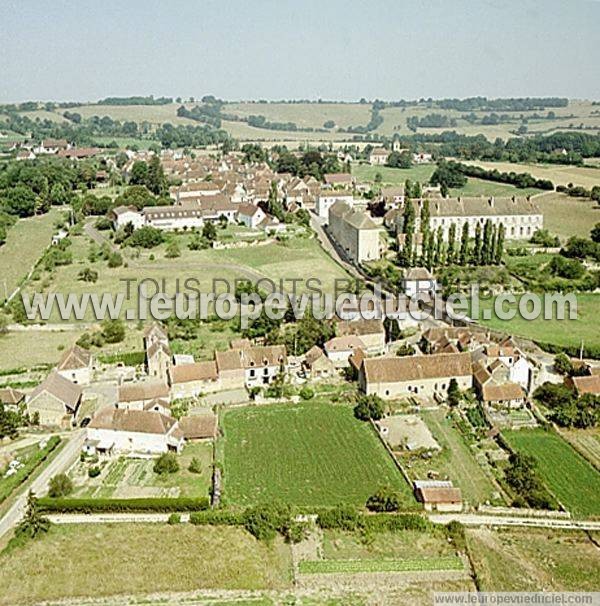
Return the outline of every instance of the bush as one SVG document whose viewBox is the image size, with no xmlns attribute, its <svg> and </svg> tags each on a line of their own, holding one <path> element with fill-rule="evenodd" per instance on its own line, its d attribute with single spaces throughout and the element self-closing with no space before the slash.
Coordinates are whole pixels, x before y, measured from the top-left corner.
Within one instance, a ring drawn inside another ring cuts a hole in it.
<svg viewBox="0 0 600 606">
<path fill-rule="evenodd" d="M 93 478 L 98 477 L 101 473 L 101 468 L 98 466 L 94 466 L 89 468 L 88 473 L 88 477 Z"/>
<path fill-rule="evenodd" d="M 51 498 L 47 497 L 39 499 L 38 503 L 41 511 L 59 513 L 132 512 L 142 512 L 146 511 L 161 512 L 175 512 L 179 511 L 196 512 L 208 509 L 209 501 L 207 497 L 195 498 L 180 497 L 176 498 L 157 498 L 112 499 L 92 498 Z"/>
<path fill-rule="evenodd" d="M 172 513 L 169 517 L 168 520 L 168 524 L 171 525 L 175 525 L 181 523 L 181 518 L 180 514 L 176 513 Z"/>
<path fill-rule="evenodd" d="M 115 268 L 119 267 L 123 265 L 123 259 L 121 255 L 118 252 L 114 252 L 109 254 L 108 259 L 108 267 L 111 268 Z"/>
<path fill-rule="evenodd" d="M 350 506 L 340 505 L 332 509 L 326 510 L 318 514 L 317 523 L 322 529 L 327 529 L 354 530 L 358 527 L 360 516 L 356 509 Z"/>
<path fill-rule="evenodd" d="M 309 400 L 313 398 L 315 394 L 314 390 L 311 387 L 305 386 L 300 390 L 299 394 L 300 398 L 304 400 Z"/>
<path fill-rule="evenodd" d="M 202 473 L 202 466 L 199 460 L 195 457 L 193 457 L 189 465 L 188 470 L 192 473 L 198 474 Z"/>
<path fill-rule="evenodd" d="M 267 504 L 259 505 L 246 511 L 245 516 L 244 526 L 247 531 L 259 540 L 268 541 L 273 540 L 278 532 L 284 535 L 289 528 L 293 521 L 291 517 L 291 511 L 289 506 L 281 503 L 272 502 Z"/>
<path fill-rule="evenodd" d="M 160 475 L 171 473 L 177 473 L 179 470 L 179 464 L 176 457 L 173 453 L 168 452 L 161 455 L 156 461 L 153 468 L 154 472 Z"/>
<path fill-rule="evenodd" d="M 389 512 L 398 511 L 401 506 L 401 500 L 398 494 L 389 487 L 383 487 L 367 499 L 366 506 L 370 511 L 381 512 Z"/>
<path fill-rule="evenodd" d="M 73 491 L 73 484 L 71 480 L 67 475 L 63 473 L 52 477 L 49 483 L 49 489 L 48 493 L 49 497 L 54 498 L 67 496 L 69 494 Z"/>
<path fill-rule="evenodd" d="M 383 417 L 384 407 L 383 401 L 379 396 L 375 395 L 366 396 L 366 395 L 359 396 L 357 404 L 354 409 L 354 413 L 357 418 L 364 421 L 368 421 L 370 419 L 375 420 L 379 420 Z"/>
</svg>

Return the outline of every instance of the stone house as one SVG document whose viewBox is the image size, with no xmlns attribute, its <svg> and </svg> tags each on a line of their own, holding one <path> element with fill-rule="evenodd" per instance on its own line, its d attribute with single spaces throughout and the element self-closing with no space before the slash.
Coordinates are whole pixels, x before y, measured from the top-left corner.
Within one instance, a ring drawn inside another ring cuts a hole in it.
<svg viewBox="0 0 600 606">
<path fill-rule="evenodd" d="M 65 429 L 71 428 L 75 424 L 82 397 L 82 390 L 80 386 L 62 376 L 54 369 L 43 382 L 34 389 L 27 399 L 27 411 L 30 416 L 38 415 L 40 424 L 46 426 L 55 426 Z"/>
</svg>

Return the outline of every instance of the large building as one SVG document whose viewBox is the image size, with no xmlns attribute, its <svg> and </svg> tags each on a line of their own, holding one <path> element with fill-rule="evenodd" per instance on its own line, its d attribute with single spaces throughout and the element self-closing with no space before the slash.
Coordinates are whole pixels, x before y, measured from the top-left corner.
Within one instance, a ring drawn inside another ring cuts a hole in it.
<svg viewBox="0 0 600 606">
<path fill-rule="evenodd" d="M 333 238 L 350 258 L 356 263 L 380 259 L 380 230 L 370 217 L 365 213 L 352 208 L 344 202 L 337 201 L 329 210 L 329 232 Z"/>
<path fill-rule="evenodd" d="M 459 388 L 463 390 L 471 388 L 473 384 L 471 354 L 463 353 L 399 357 L 365 358 L 359 370 L 359 385 L 362 391 L 368 395 L 374 394 L 386 399 L 410 396 L 435 397 L 433 396 L 445 397 L 452 377 L 456 379 Z"/>
<path fill-rule="evenodd" d="M 539 207 L 530 198 L 504 197 L 500 198 L 496 197 L 458 197 L 456 198 L 436 198 L 429 200 L 429 229 L 435 232 L 441 227 L 444 239 L 448 241 L 451 224 L 455 225 L 456 240 L 460 240 L 464 224 L 469 224 L 469 237 L 474 237 L 478 223 L 482 229 L 488 219 L 494 226 L 504 225 L 505 239 L 529 239 L 539 229 L 543 229 L 543 215 Z M 411 201 L 415 205 L 416 224 L 419 229 L 424 204 L 424 200 L 420 199 Z M 392 218 L 397 232 L 402 230 L 403 212 L 396 212 Z"/>
</svg>

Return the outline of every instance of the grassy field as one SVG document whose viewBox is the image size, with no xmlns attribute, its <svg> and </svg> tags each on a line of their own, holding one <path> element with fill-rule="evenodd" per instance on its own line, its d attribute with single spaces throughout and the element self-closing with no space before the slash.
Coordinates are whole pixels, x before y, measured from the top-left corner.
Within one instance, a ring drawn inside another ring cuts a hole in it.
<svg viewBox="0 0 600 606">
<path fill-rule="evenodd" d="M 576 294 L 577 300 L 577 318 L 572 320 L 568 319 L 568 313 L 564 320 L 557 320 L 554 313 L 549 320 L 544 319 L 543 315 L 533 320 L 526 320 L 519 315 L 517 305 L 503 304 L 504 309 L 517 311 L 516 315 L 510 320 L 500 320 L 494 311 L 495 299 L 480 299 L 480 305 L 479 322 L 494 329 L 543 343 L 548 343 L 565 347 L 580 347 L 582 340 L 590 347 L 600 345 L 600 333 L 589 328 L 594 325 L 600 313 L 600 295 L 587 293 L 583 294 Z M 491 314 L 489 318 L 483 315 L 487 312 Z"/>
<path fill-rule="evenodd" d="M 154 524 L 109 524 L 53 526 L 46 536 L 0 556 L 0 604 L 10 606 L 69 597 L 76 601 L 78 597 L 99 597 L 121 594 L 128 595 L 197 590 L 210 588 L 229 589 L 286 589 L 290 587 L 291 561 L 289 546 L 278 540 L 271 545 L 260 543 L 243 530 L 235 528 L 185 525 L 173 526 Z"/>
<path fill-rule="evenodd" d="M 480 585 L 481 591 L 589 591 L 596 591 L 600 583 L 600 552 L 582 531 L 561 532 L 529 528 L 525 529 L 496 530 L 482 529 L 467 529 L 467 541 Z"/>
<path fill-rule="evenodd" d="M 403 185 L 407 179 L 424 184 L 428 183 L 436 167 L 435 164 L 416 165 L 408 169 L 401 169 L 360 164 L 352 166 L 352 172 L 359 181 L 374 181 L 377 174 L 381 174 L 383 186 Z M 474 178 L 469 178 L 465 187 L 451 190 L 450 194 L 454 196 L 523 196 L 537 194 L 540 190 L 532 188 L 520 189 L 513 186 Z"/>
<path fill-rule="evenodd" d="M 406 468 L 410 476 L 416 479 L 426 479 L 428 471 L 433 470 L 437 471 L 441 478 L 450 478 L 462 491 L 463 500 L 470 505 L 474 505 L 496 500 L 493 495 L 498 491 L 475 459 L 473 451 L 469 448 L 456 428 L 443 410 L 422 413 L 422 417 L 436 440 L 442 448 L 441 452 L 426 460 L 420 459 L 412 459 L 410 466 Z"/>
<path fill-rule="evenodd" d="M 325 292 L 334 292 L 335 280 L 348 278 L 348 274 L 328 256 L 315 238 L 292 238 L 284 243 L 276 243 L 239 249 L 191 251 L 187 248 L 188 235 L 170 236 L 177 239 L 182 255 L 173 259 L 165 258 L 166 243 L 149 251 L 143 250 L 138 258 L 130 248 L 125 251 L 125 264 L 117 268 L 108 268 L 106 261 L 99 260 L 89 263 L 88 256 L 90 246 L 87 237 L 81 236 L 72 238 L 73 264 L 56 268 L 51 274 L 45 274 L 38 282 L 29 282 L 27 292 L 53 292 L 82 294 L 87 293 L 126 293 L 126 280 L 153 279 L 160 282 L 162 292 L 174 294 L 178 283 L 181 290 L 186 279 L 191 278 L 198 281 L 192 285 L 204 292 L 224 292 L 226 280 L 231 286 L 231 293 L 235 279 L 252 280 L 269 279 L 275 282 L 276 288 L 291 291 L 293 279 L 298 280 L 297 289 L 306 293 L 306 279 L 321 280 L 322 287 Z M 85 267 L 90 267 L 98 271 L 99 277 L 96 283 L 81 282 L 77 275 Z M 123 310 L 136 310 L 136 297 L 124 301 Z M 90 308 L 86 317 L 86 321 L 94 321 L 94 316 Z M 52 321 L 60 321 L 58 310 L 54 309 Z M 150 295 L 155 292 L 151 285 Z M 264 289 L 268 289 L 268 284 L 263 284 Z"/>
<path fill-rule="evenodd" d="M 95 116 L 110 116 L 113 120 L 126 121 L 131 121 L 139 123 L 143 122 L 147 122 L 153 125 L 159 125 L 168 122 L 172 124 L 186 124 L 191 125 L 199 123 L 187 118 L 177 117 L 177 110 L 181 104 L 174 103 L 165 105 L 133 105 L 123 106 L 101 105 L 84 105 L 75 107 L 69 110 L 71 113 L 78 113 L 85 119 Z"/>
<path fill-rule="evenodd" d="M 513 448 L 518 451 L 533 456 L 536 460 L 540 476 L 550 490 L 566 508 L 574 514 L 580 516 L 600 516 L 600 474 L 567 443 L 556 434 L 539 429 L 524 429 L 504 432 L 505 437 Z"/>
<path fill-rule="evenodd" d="M 496 170 L 503 172 L 529 173 L 534 177 L 540 179 L 550 179 L 555 185 L 566 185 L 570 183 L 582 186 L 589 189 L 596 185 L 600 185 L 600 169 L 591 167 L 581 167 L 565 165 L 555 165 L 522 164 L 502 162 L 487 162 L 476 160 L 478 161 L 464 161 L 465 164 L 475 165 L 483 167 L 489 170 Z"/>
<path fill-rule="evenodd" d="M 57 363 L 64 350 L 73 345 L 83 333 L 84 329 L 79 330 L 51 331 L 30 330 L 21 332 L 10 332 L 0 336 L 0 370 L 8 370 L 47 364 L 52 365 Z M 126 332 L 126 336 L 123 342 L 116 344 L 107 344 L 103 346 L 101 354 L 113 354 L 131 351 L 140 351 L 142 347 L 142 333 L 129 326 Z"/>
<path fill-rule="evenodd" d="M 299 566 L 299 573 L 304 574 L 341 573 L 348 574 L 382 572 L 417 572 L 432 571 L 463 570 L 465 565 L 457 555 L 433 558 L 395 559 L 378 559 L 374 558 L 362 560 L 328 560 L 300 561 Z"/>
<path fill-rule="evenodd" d="M 121 458 L 101 463 L 102 475 L 92 479 L 87 476 L 90 463 L 77 463 L 70 473 L 76 488 L 70 496 L 76 498 L 135 498 L 158 497 L 199 497 L 208 496 L 212 473 L 212 442 L 190 442 L 185 445 L 182 454 L 177 457 L 180 468 L 177 473 L 160 475 L 154 473 L 153 469 L 155 461 L 151 459 L 131 459 Z M 194 457 L 200 462 L 202 470 L 200 474 L 189 472 L 188 467 Z"/>
<path fill-rule="evenodd" d="M 14 291 L 36 262 L 46 248 L 50 245 L 52 236 L 56 231 L 53 225 L 60 216 L 60 212 L 56 209 L 52 209 L 49 213 L 43 215 L 20 220 L 9 229 L 6 242 L 0 248 L 0 302 Z"/>
<path fill-rule="evenodd" d="M 561 429 L 561 434 L 575 449 L 592 463 L 596 468 L 600 470 L 600 428 L 595 428 L 586 429 L 571 429 L 567 430 Z"/>
<path fill-rule="evenodd" d="M 317 401 L 296 405 L 272 405 L 229 410 L 224 413 L 222 422 L 224 433 L 224 493 L 228 502 L 243 505 L 277 499 L 300 506 L 329 506 L 344 502 L 362 506 L 368 497 L 381 486 L 390 485 L 402 494 L 407 508 L 416 506 L 409 487 L 369 426 L 355 419 L 351 407 Z"/>
<path fill-rule="evenodd" d="M 535 202 L 540 208 L 544 216 L 544 227 L 564 240 L 573 235 L 584 237 L 589 237 L 591 228 L 600 221 L 600 205 L 592 201 L 570 197 L 565 194 L 553 193 L 548 193 L 536 196 Z"/>
</svg>

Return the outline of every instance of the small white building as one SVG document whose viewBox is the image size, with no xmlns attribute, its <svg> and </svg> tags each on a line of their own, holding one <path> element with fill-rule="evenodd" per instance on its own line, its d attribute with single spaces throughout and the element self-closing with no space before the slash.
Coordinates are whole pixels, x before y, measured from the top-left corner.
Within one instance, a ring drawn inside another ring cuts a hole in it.
<svg viewBox="0 0 600 606">
<path fill-rule="evenodd" d="M 137 210 L 134 206 L 120 206 L 113 209 L 111 213 L 115 229 L 124 228 L 126 225 L 131 224 L 134 230 L 138 229 L 144 226 L 145 222 L 145 219 L 142 213 Z"/>
<path fill-rule="evenodd" d="M 125 453 L 143 455 L 159 455 L 170 451 L 180 453 L 184 445 L 184 435 L 175 419 L 159 412 L 154 412 L 138 410 L 125 410 L 107 407 L 100 411 L 87 427 L 86 441 L 84 445 L 84 451 L 88 454 L 108 454 Z"/>
<path fill-rule="evenodd" d="M 364 342 L 358 337 L 354 335 L 346 335 L 332 338 L 324 344 L 324 352 L 337 368 L 349 366 L 349 357 L 359 350 L 366 350 Z"/>
<path fill-rule="evenodd" d="M 76 345 L 64 352 L 58 364 L 57 371 L 60 375 L 76 384 L 87 385 L 91 382 L 93 363 L 92 356 L 90 352 Z"/>
<path fill-rule="evenodd" d="M 264 221 L 267 217 L 266 213 L 258 206 L 244 203 L 239 205 L 237 219 L 247 227 L 253 229 L 257 229 L 262 221 Z"/>
</svg>

